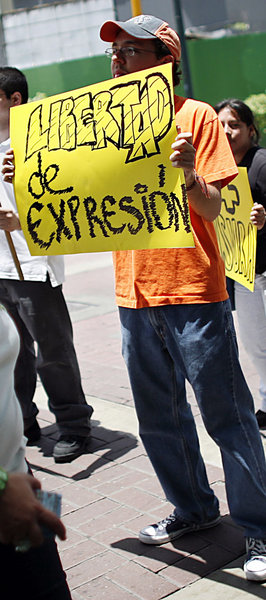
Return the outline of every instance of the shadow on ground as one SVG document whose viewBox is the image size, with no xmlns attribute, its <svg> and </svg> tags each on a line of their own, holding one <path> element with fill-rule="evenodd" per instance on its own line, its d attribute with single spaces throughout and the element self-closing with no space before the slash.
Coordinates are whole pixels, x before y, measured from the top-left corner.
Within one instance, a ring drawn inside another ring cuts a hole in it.
<svg viewBox="0 0 266 600">
<path fill-rule="evenodd" d="M 134 449 L 138 446 L 138 440 L 134 435 L 121 431 L 108 430 L 100 425 L 98 421 L 92 420 L 92 424 L 91 437 L 88 446 L 88 450 L 82 455 L 84 467 L 85 455 L 93 455 L 96 459 L 87 467 L 83 468 L 72 477 L 76 481 L 88 478 L 92 474 L 109 461 L 112 462 L 122 457 Z M 45 457 L 53 457 L 53 448 L 56 442 L 59 438 L 59 433 L 56 423 L 42 428 L 41 433 L 41 438 L 35 445 L 43 455 Z M 40 469 L 40 465 L 31 464 L 32 468 Z M 49 472 L 49 467 L 46 468 L 42 467 L 42 470 Z M 54 468 L 51 472 L 55 473 Z M 60 472 L 57 473 L 62 476 Z"/>
</svg>

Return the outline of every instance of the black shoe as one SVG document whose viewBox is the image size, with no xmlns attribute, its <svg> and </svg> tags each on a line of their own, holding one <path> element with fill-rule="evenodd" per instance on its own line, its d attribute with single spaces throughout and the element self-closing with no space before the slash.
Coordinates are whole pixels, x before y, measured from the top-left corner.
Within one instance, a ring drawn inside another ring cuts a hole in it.
<svg viewBox="0 0 266 600">
<path fill-rule="evenodd" d="M 27 442 L 27 446 L 35 445 L 36 442 L 40 440 L 41 434 L 41 430 L 38 423 L 36 419 L 35 420 L 32 425 L 25 429 L 24 430 L 24 435 L 26 436 L 28 440 Z"/>
<path fill-rule="evenodd" d="M 56 463 L 66 463 L 71 462 L 81 455 L 87 452 L 89 441 L 89 437 L 79 437 L 79 436 L 63 434 L 55 445 L 53 451 L 53 457 Z"/>
<path fill-rule="evenodd" d="M 147 526 L 139 532 L 139 540 L 146 544 L 160 545 L 171 541 L 184 535 L 185 534 L 211 528 L 217 526 L 221 520 L 219 513 L 216 517 L 209 519 L 202 523 L 193 523 L 185 522 L 178 518 L 175 514 L 171 514 L 170 516 L 157 523 Z"/>
<path fill-rule="evenodd" d="M 260 429 L 265 429 L 266 427 L 266 412 L 262 411 L 263 410 L 258 410 L 256 413 L 257 422 Z"/>
</svg>

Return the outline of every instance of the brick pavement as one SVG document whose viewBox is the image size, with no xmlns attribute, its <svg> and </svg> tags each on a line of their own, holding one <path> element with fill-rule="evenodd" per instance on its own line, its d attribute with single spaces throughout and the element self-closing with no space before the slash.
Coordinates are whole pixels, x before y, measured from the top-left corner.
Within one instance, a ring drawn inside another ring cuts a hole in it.
<svg viewBox="0 0 266 600">
<path fill-rule="evenodd" d="M 66 465 L 55 464 L 51 456 L 53 445 L 58 435 L 54 419 L 47 409 L 46 397 L 39 384 L 35 399 L 40 409 L 39 422 L 42 428 L 42 438 L 39 446 L 27 448 L 27 457 L 37 477 L 41 480 L 43 488 L 60 492 L 63 498 L 62 514 L 68 535 L 67 541 L 59 543 L 60 554 L 74 600 L 134 600 L 147 600 L 199 598 L 215 594 L 217 599 L 225 596 L 229 600 L 228 589 L 234 588 L 234 598 L 251 597 L 266 598 L 266 585 L 258 586 L 245 582 L 240 568 L 244 546 L 242 534 L 229 518 L 224 485 L 224 479 L 219 452 L 204 430 L 193 395 L 188 388 L 189 396 L 197 423 L 200 440 L 210 482 L 220 501 L 222 521 L 216 528 L 188 535 L 171 544 L 158 547 L 142 545 L 137 538 L 138 530 L 146 524 L 159 520 L 171 512 L 172 507 L 167 503 L 138 436 L 137 424 L 127 376 L 120 351 L 120 332 L 113 294 L 113 278 L 109 255 L 83 255 L 66 258 L 68 277 L 64 288 L 74 326 L 75 341 L 86 399 L 94 406 L 92 437 L 89 453 Z M 252 390 L 256 391 L 258 382 L 255 372 L 247 361 L 244 351 L 240 348 L 242 358 Z"/>
</svg>

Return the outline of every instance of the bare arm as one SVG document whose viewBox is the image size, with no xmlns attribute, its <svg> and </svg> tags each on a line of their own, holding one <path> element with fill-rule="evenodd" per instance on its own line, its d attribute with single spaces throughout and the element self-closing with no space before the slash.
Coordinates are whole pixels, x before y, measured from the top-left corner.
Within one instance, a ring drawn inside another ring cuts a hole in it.
<svg viewBox="0 0 266 600">
<path fill-rule="evenodd" d="M 40 502 L 36 498 L 35 491 L 41 487 L 39 481 L 33 477 L 29 475 L 21 473 L 9 473 L 6 487 L 0 497 L 0 541 L 3 543 L 16 545 L 25 539 L 29 539 L 32 546 L 39 546 L 43 541 L 43 536 L 40 525 L 44 524 L 63 540 L 66 538 L 65 527 L 59 518 L 52 512 L 44 508 Z"/>
<path fill-rule="evenodd" d="M 220 191 L 221 187 L 220 182 L 215 182 L 211 184 L 206 184 L 206 194 L 202 187 L 195 178 L 195 155 L 196 151 L 192 143 L 192 134 L 187 132 L 185 133 L 178 133 L 174 143 L 172 145 L 173 153 L 169 156 L 173 166 L 174 167 L 183 169 L 187 188 L 192 188 L 187 190 L 189 202 L 194 211 L 208 221 L 212 221 L 217 217 L 220 212 L 221 206 L 221 196 Z"/>
</svg>

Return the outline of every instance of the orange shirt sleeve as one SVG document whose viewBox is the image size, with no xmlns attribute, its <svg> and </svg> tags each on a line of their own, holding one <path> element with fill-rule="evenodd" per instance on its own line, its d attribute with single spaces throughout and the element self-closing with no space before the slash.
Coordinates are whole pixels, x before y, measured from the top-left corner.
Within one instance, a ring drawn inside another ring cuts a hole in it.
<svg viewBox="0 0 266 600">
<path fill-rule="evenodd" d="M 183 132 L 187 131 L 193 133 L 193 144 L 196 149 L 196 159 L 195 164 L 198 174 L 204 177 L 207 183 L 211 183 L 220 180 L 222 188 L 226 185 L 237 175 L 238 171 L 230 146 L 219 119 L 214 109 L 205 103 L 179 97 L 175 97 L 176 122 L 181 128 Z"/>
</svg>

